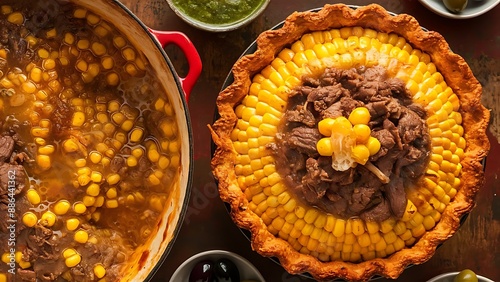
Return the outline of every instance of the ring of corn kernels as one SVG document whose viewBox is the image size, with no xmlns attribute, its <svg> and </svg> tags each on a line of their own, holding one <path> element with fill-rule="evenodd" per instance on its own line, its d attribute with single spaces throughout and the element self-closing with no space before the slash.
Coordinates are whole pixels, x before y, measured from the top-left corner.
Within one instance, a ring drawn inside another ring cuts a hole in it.
<svg viewBox="0 0 500 282">
<path fill-rule="evenodd" d="M 312 255 L 322 261 L 341 261 L 356 262 L 385 257 L 415 243 L 426 231 L 432 229 L 440 219 L 445 207 L 454 197 L 461 183 L 460 176 L 466 143 L 463 136 L 462 117 L 458 111 L 460 106 L 458 97 L 447 84 L 432 62 L 429 55 L 411 47 L 405 39 L 395 34 L 389 34 L 361 27 L 347 27 L 325 31 L 317 31 L 305 34 L 288 48 L 284 48 L 271 63 L 253 78 L 249 93 L 234 110 L 239 120 L 230 135 L 236 155 L 235 168 L 238 183 L 249 203 L 248 207 L 262 219 L 270 233 L 286 241 L 300 253 Z M 414 101 L 424 106 L 428 114 L 427 123 L 431 140 L 431 158 L 420 186 L 407 190 L 408 203 L 403 217 L 399 220 L 391 218 L 382 222 L 365 222 L 359 218 L 342 219 L 303 204 L 287 188 L 276 170 L 273 156 L 265 149 L 266 144 L 272 143 L 286 106 L 289 91 L 300 84 L 302 75 L 319 75 L 327 66 L 346 69 L 358 66 L 372 67 L 376 65 L 384 66 L 390 76 L 403 80 Z"/>
</svg>

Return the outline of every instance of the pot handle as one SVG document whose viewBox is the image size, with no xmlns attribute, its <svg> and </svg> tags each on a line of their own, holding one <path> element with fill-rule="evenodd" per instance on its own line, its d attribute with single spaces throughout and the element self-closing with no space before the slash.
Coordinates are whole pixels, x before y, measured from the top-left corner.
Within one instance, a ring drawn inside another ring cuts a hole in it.
<svg viewBox="0 0 500 282">
<path fill-rule="evenodd" d="M 151 33 L 155 36 L 163 48 L 169 44 L 174 44 L 178 46 L 182 51 L 188 62 L 189 66 L 189 71 L 185 77 L 180 77 L 181 84 L 187 101 L 188 101 L 193 87 L 200 75 L 202 69 L 202 65 L 200 57 L 196 49 L 193 44 L 188 37 L 184 34 L 180 32 L 170 31 L 161 31 L 157 30 L 149 29 Z"/>
</svg>

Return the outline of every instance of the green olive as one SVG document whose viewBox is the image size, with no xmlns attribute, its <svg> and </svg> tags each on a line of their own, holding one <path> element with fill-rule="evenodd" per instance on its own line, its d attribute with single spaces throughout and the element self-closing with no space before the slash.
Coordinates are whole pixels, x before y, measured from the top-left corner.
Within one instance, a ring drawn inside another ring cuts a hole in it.
<svg viewBox="0 0 500 282">
<path fill-rule="evenodd" d="M 451 11 L 451 12 L 456 13 L 463 11 L 466 7 L 468 2 L 468 0 L 443 0 L 443 2 L 446 8 Z"/>
<path fill-rule="evenodd" d="M 478 279 L 476 275 L 472 270 L 468 269 L 464 269 L 454 278 L 453 282 L 478 282 Z"/>
</svg>

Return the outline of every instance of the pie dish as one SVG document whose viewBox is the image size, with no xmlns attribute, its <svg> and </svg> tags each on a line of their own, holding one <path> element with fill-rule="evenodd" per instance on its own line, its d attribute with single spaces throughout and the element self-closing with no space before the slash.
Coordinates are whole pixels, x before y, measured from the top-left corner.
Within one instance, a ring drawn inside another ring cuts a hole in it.
<svg viewBox="0 0 500 282">
<path fill-rule="evenodd" d="M 424 30 L 412 16 L 391 14 L 379 5 L 374 4 L 354 9 L 343 4 L 325 5 L 320 11 L 296 12 L 289 16 L 280 28 L 263 32 L 257 39 L 255 52 L 241 57 L 232 68 L 234 82 L 220 92 L 217 101 L 219 119 L 210 127 L 216 148 L 212 161 L 213 172 L 218 181 L 221 199 L 230 205 L 233 221 L 240 227 L 250 231 L 252 248 L 263 256 L 276 257 L 284 268 L 291 274 L 308 273 L 318 280 L 339 278 L 351 281 L 365 281 L 377 275 L 396 279 L 409 264 L 420 264 L 431 258 L 437 246 L 453 235 L 459 226 L 461 217 L 472 209 L 475 195 L 483 184 L 483 169 L 481 163 L 490 148 L 486 135 L 489 113 L 480 102 L 481 87 L 463 58 L 451 51 L 444 38 L 436 32 Z"/>
</svg>

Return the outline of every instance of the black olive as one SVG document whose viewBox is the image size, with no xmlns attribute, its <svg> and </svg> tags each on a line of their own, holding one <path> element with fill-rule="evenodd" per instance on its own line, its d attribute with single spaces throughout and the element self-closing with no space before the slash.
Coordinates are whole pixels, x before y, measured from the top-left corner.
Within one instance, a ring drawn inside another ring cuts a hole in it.
<svg viewBox="0 0 500 282">
<path fill-rule="evenodd" d="M 208 260 L 198 262 L 191 271 L 189 278 L 189 282 L 213 282 L 214 278 L 214 266 L 213 262 Z"/>
<path fill-rule="evenodd" d="M 215 267 L 214 271 L 216 280 L 218 282 L 240 282 L 240 275 L 237 266 L 230 260 L 225 258 L 221 258 L 215 262 Z"/>
</svg>

